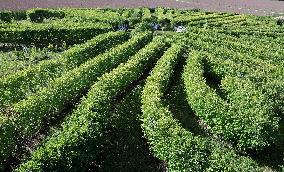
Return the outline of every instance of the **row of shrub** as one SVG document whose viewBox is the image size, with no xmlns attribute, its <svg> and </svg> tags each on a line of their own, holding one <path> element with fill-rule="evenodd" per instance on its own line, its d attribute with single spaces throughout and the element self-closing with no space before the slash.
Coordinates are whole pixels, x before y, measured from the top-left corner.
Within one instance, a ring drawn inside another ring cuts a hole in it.
<svg viewBox="0 0 284 172">
<path fill-rule="evenodd" d="M 219 36 L 213 39 L 208 36 L 204 35 L 204 39 L 200 40 L 195 36 L 192 35 L 188 37 L 192 39 L 191 46 L 197 49 L 207 52 L 206 58 L 210 64 L 211 68 L 207 69 L 208 71 L 212 70 L 221 78 L 227 75 L 230 76 L 238 76 L 248 78 L 256 84 L 257 84 L 258 88 L 270 95 L 270 101 L 273 100 L 276 109 L 282 109 L 280 104 L 283 104 L 283 91 L 282 76 L 284 72 L 283 68 L 278 64 L 282 62 L 281 58 L 281 54 L 283 54 L 279 48 L 272 48 L 278 46 L 273 43 L 267 43 L 271 39 L 265 38 L 268 41 L 256 42 L 260 45 L 266 45 L 264 49 L 256 46 L 253 46 L 254 42 L 248 40 L 252 37 L 245 37 L 239 40 L 239 44 L 236 39 L 232 39 L 229 37 Z M 271 53 L 271 49 L 276 49 L 274 53 Z M 244 45 L 248 45 L 248 50 Z M 218 41 L 221 39 L 226 41 Z M 241 53 L 234 53 L 238 51 Z M 206 41 L 211 40 L 208 42 Z"/>
<path fill-rule="evenodd" d="M 70 9 L 63 9 L 61 10 L 65 13 L 65 17 L 59 21 L 68 22 L 80 23 L 86 25 L 87 25 L 91 23 L 103 23 L 111 25 L 113 28 L 117 28 L 117 26 L 127 19 L 126 18 L 121 16 L 120 15 L 120 11 L 125 11 L 122 9 L 116 10 L 96 9 L 72 9 L 68 8 Z M 129 11 L 131 10 L 126 10 Z"/>
<path fill-rule="evenodd" d="M 273 107 L 266 96 L 256 87 L 254 83 L 246 79 L 242 79 L 234 77 L 226 77 L 222 78 L 222 88 L 226 93 L 226 98 L 225 100 L 217 94 L 216 90 L 213 89 L 208 86 L 204 77 L 203 59 L 202 55 L 197 56 L 194 62 L 192 59 L 191 70 L 184 74 L 184 79 L 188 102 L 197 115 L 210 129 L 215 134 L 235 144 L 238 148 L 243 150 L 248 149 L 262 149 L 274 142 L 279 125 L 279 120 L 273 112 Z"/>
<path fill-rule="evenodd" d="M 13 21 L 14 20 L 23 20 L 27 19 L 26 12 L 24 11 L 4 11 L 0 12 L 0 21 L 9 22 Z"/>
<path fill-rule="evenodd" d="M 233 74 L 244 77 L 248 77 L 259 85 L 262 85 L 262 90 L 266 92 L 271 92 L 271 97 L 277 101 L 280 99 L 284 99 L 279 96 L 282 94 L 281 83 L 281 77 L 283 72 L 283 68 L 279 65 L 282 61 L 283 52 L 280 47 L 284 43 L 279 38 L 275 39 L 270 37 L 262 36 L 261 37 L 254 35 L 243 35 L 240 37 L 234 37 L 231 35 L 227 34 L 215 33 L 219 30 L 212 31 L 204 30 L 205 31 L 197 32 L 199 34 L 194 36 L 191 33 L 189 37 L 192 40 L 190 41 L 195 48 L 204 50 L 214 55 L 211 60 L 215 61 L 215 68 L 218 68 L 219 76 L 223 76 L 227 74 Z M 219 68 L 217 67 L 221 65 L 221 63 L 223 67 Z M 202 39 L 199 39 L 200 35 L 202 35 Z M 236 51 L 241 53 L 235 53 Z M 284 102 L 282 100 L 279 101 Z M 277 109 L 280 107 L 276 107 Z"/>
<path fill-rule="evenodd" d="M 151 11 L 147 8 L 143 8 L 142 11 L 142 22 L 152 22 L 153 15 L 152 15 Z"/>
<path fill-rule="evenodd" d="M 134 81 L 138 79 L 150 68 L 161 55 L 166 47 L 166 43 L 161 39 L 156 39 L 143 49 L 139 51 L 125 63 L 121 64 L 111 72 L 105 74 L 93 85 L 88 94 L 81 102 L 72 115 L 62 124 L 62 128 L 49 137 L 37 150 L 33 152 L 31 159 L 25 163 L 21 165 L 17 171 L 24 171 L 43 170 L 52 171 L 57 169 L 60 167 L 61 170 L 82 170 L 86 167 L 86 163 L 90 163 L 95 158 L 99 152 L 101 135 L 104 129 L 104 124 L 111 115 L 108 111 L 111 106 L 111 100 L 117 95 L 124 90 Z"/>
<path fill-rule="evenodd" d="M 226 59 L 222 58 L 220 54 L 211 55 L 213 54 L 204 53 L 206 58 L 207 67 L 207 71 L 215 74 L 220 78 L 227 76 L 234 76 L 242 78 L 247 79 L 252 82 L 256 85 L 257 89 L 261 90 L 262 93 L 269 97 L 268 102 L 271 102 L 275 112 L 280 113 L 279 115 L 284 112 L 283 106 L 284 102 L 284 96 L 283 91 L 284 93 L 283 87 L 284 88 L 282 76 L 283 76 L 284 70 L 282 66 L 276 65 L 272 65 L 263 61 L 248 61 L 245 57 L 246 61 L 242 62 L 237 62 L 232 59 Z M 276 116 L 277 118 L 281 116 Z M 279 136 L 274 136 L 277 137 Z"/>
<path fill-rule="evenodd" d="M 231 14 L 222 14 L 220 13 L 206 14 L 205 13 L 201 15 L 198 15 L 194 16 L 196 15 L 191 16 L 186 15 L 182 15 L 178 17 L 177 17 L 173 19 L 175 20 L 171 21 L 172 25 L 177 26 L 184 26 L 192 22 L 201 20 L 205 20 L 217 18 L 222 18 L 226 16 L 233 15 Z"/>
<path fill-rule="evenodd" d="M 98 77 L 116 67 L 122 62 L 126 61 L 128 57 L 134 54 L 148 42 L 152 39 L 151 34 L 145 33 L 133 38 L 127 42 L 121 45 L 119 45 L 104 53 L 95 57 L 95 58 L 88 61 L 76 68 L 57 78 L 49 84 L 49 86 L 42 88 L 39 91 L 14 105 L 10 109 L 10 119 L 4 123 L 0 124 L 1 133 L 0 136 L 1 152 L 2 158 L 11 154 L 14 150 L 17 137 L 26 138 L 32 136 L 41 129 L 44 124 L 44 121 L 48 121 L 53 118 L 63 110 L 66 105 L 82 95 L 83 91 L 89 89 L 92 84 L 96 81 Z"/>
<path fill-rule="evenodd" d="M 65 17 L 65 13 L 61 10 L 46 9 L 42 9 L 36 8 L 38 9 L 32 9 L 27 11 L 27 14 L 29 18 L 32 22 L 43 22 L 44 19 L 56 18 L 61 19 Z"/>
<path fill-rule="evenodd" d="M 68 23 L 63 23 L 59 21 L 55 21 L 50 24 L 40 24 L 24 25 L 26 24 L 20 25 L 11 25 L 16 27 L 4 28 L 0 28 L 0 42 L 3 43 L 19 44 L 32 45 L 45 46 L 51 44 L 56 45 L 60 45 L 64 43 L 68 45 L 74 45 L 72 44 L 82 43 L 87 40 L 90 39 L 99 34 L 107 32 L 112 30 L 112 26 L 108 24 L 100 23 L 92 23 L 83 25 L 79 23 L 74 23 L 66 22 Z"/>
<path fill-rule="evenodd" d="M 267 79 L 272 79 L 276 81 L 281 80 L 281 76 L 283 72 L 283 68 L 277 64 L 282 61 L 280 58 L 279 62 L 273 60 L 277 60 L 281 53 L 280 49 L 274 54 L 272 53 L 270 60 L 269 57 L 270 52 L 269 48 L 258 48 L 255 46 L 249 44 L 253 43 L 245 40 L 250 38 L 246 38 L 239 43 L 235 42 L 229 38 L 220 36 L 219 39 L 230 40 L 228 41 L 217 41 L 218 38 L 214 39 L 204 35 L 204 41 L 196 36 L 192 34 L 188 37 L 193 39 L 190 41 L 189 45 L 195 49 L 205 51 L 215 57 L 210 59 L 215 63 L 215 66 L 222 65 L 223 67 L 227 63 L 231 68 L 231 70 L 226 68 L 226 72 L 221 70 L 217 73 L 221 76 L 228 74 L 235 74 L 239 75 L 240 73 L 249 74 L 250 76 L 255 75 L 254 77 L 260 79 L 260 77 Z M 239 50 L 238 46 L 244 47 L 241 44 L 247 45 L 251 47 L 250 51 Z M 271 48 L 277 45 L 273 44 L 266 46 Z M 240 53 L 236 54 L 235 51 L 240 51 Z M 258 44 L 264 44 L 264 42 Z M 256 57 L 258 58 L 251 58 Z"/>
<path fill-rule="evenodd" d="M 218 32 L 227 34 L 232 35 L 236 37 L 241 37 L 243 35 L 248 35 L 255 36 L 260 38 L 266 36 L 264 37 L 269 37 L 277 39 L 277 38 L 282 37 L 283 37 L 283 31 L 281 30 L 275 29 L 277 30 L 272 30 L 268 28 L 264 30 L 260 30 L 262 29 L 257 27 L 254 26 L 254 27 L 250 29 L 250 28 L 235 26 L 237 27 L 220 27 L 222 28 L 218 29 Z"/>
<path fill-rule="evenodd" d="M 43 22 L 44 19 L 54 18 L 58 18 L 61 19 L 65 17 L 65 14 L 63 10 L 45 9 L 35 8 L 37 9 L 33 9 L 25 11 L 4 11 L 0 12 L 0 21 L 9 22 L 13 21 L 14 20 L 18 21 L 19 20 L 25 20 L 28 18 L 33 22 Z"/>
<path fill-rule="evenodd" d="M 245 55 L 251 58 L 255 58 L 264 60 L 269 61 L 272 63 L 278 64 L 278 63 L 283 61 L 283 57 L 284 53 L 283 52 L 279 46 L 273 43 L 268 44 L 267 42 L 263 41 L 263 43 L 261 42 L 257 42 L 257 44 L 254 42 L 250 40 L 246 39 L 237 39 L 224 36 L 219 34 L 215 36 L 214 34 L 204 32 L 204 33 L 195 34 L 191 34 L 187 36 L 192 40 L 192 44 L 195 44 L 201 48 L 207 49 L 209 51 L 208 49 L 211 48 L 211 52 L 212 51 L 215 51 L 215 47 L 222 48 L 226 48 L 230 50 L 231 51 L 236 51 Z M 264 46 L 259 46 L 259 45 L 263 45 Z M 265 40 L 265 38 L 262 39 Z"/>
<path fill-rule="evenodd" d="M 255 171 L 260 171 L 260 169 L 256 163 L 252 160 L 243 156 L 239 156 L 232 150 L 226 146 L 208 139 L 201 136 L 197 136 L 182 127 L 179 121 L 175 119 L 168 106 L 164 103 L 163 98 L 165 95 L 166 89 L 172 76 L 174 67 L 178 62 L 182 55 L 184 45 L 175 44 L 170 48 L 158 62 L 154 69 L 152 70 L 151 75 L 147 78 L 145 86 L 142 93 L 142 108 L 143 114 L 142 119 L 143 123 L 142 126 L 151 148 L 154 153 L 158 158 L 167 162 L 168 170 L 171 171 Z M 195 71 L 198 66 L 193 65 L 191 61 L 195 60 L 196 54 L 192 54 L 189 58 L 184 73 L 184 79 L 189 71 Z"/>
<path fill-rule="evenodd" d="M 251 50 L 250 55 L 240 53 L 236 54 L 232 49 L 238 48 L 237 43 L 228 49 L 224 43 L 218 43 L 214 46 L 213 42 L 209 43 L 192 38 L 192 47 L 206 51 L 206 69 L 207 73 L 212 73 L 218 76 L 217 80 L 221 80 L 223 78 L 225 83 L 227 77 L 237 77 L 242 79 L 243 82 L 239 81 L 235 88 L 231 88 L 237 91 L 233 94 L 237 94 L 239 98 L 231 98 L 226 100 L 230 102 L 228 106 L 235 109 L 229 113 L 234 113 L 239 115 L 249 113 L 252 115 L 257 114 L 261 116 L 264 115 L 266 118 L 258 117 L 259 119 L 268 120 L 265 125 L 258 127 L 263 127 L 262 130 L 254 129 L 257 132 L 264 137 L 265 144 L 261 144 L 259 140 L 260 145 L 258 146 L 248 142 L 249 145 L 239 146 L 245 149 L 262 149 L 274 143 L 280 137 L 276 134 L 271 134 L 278 131 L 279 125 L 279 111 L 283 112 L 282 104 L 284 103 L 283 98 L 283 85 L 281 77 L 283 74 L 283 68 L 275 64 L 271 65 L 268 61 L 264 61 L 257 58 L 250 58 L 261 56 L 258 50 Z M 221 89 L 228 95 L 225 85 L 221 85 Z M 226 102 L 219 97 L 219 99 L 220 105 Z M 262 109 L 260 106 L 264 107 L 262 112 L 258 112 L 258 109 Z M 241 135 L 242 132 L 236 131 L 236 135 Z M 249 100 L 255 98 L 258 102 L 251 100 Z M 233 104 L 239 104 L 237 106 L 233 107 Z M 257 138 L 253 138 L 254 142 L 256 142 Z M 247 93 L 247 97 L 243 95 Z M 246 127 L 250 127 L 249 123 Z M 267 125 L 267 129 L 263 126 Z M 241 106 L 246 104 L 246 107 Z M 251 89 L 250 93 L 247 91 Z M 242 83 L 244 84 L 241 85 L 237 85 Z M 265 54 L 269 54 L 269 50 L 268 52 Z M 239 99 L 243 96 L 243 99 Z M 204 100 L 208 103 L 208 100 Z M 239 110 L 235 110 L 239 107 Z M 228 129 L 223 131 L 229 131 Z M 234 139 L 228 139 L 231 141 Z M 226 109 L 231 109 L 227 107 Z"/>
<path fill-rule="evenodd" d="M 229 14 L 227 15 L 223 15 L 222 17 L 216 18 L 207 19 L 194 21 L 187 24 L 187 26 L 191 26 L 189 27 L 196 26 L 205 26 L 205 24 L 207 28 L 210 25 L 214 25 L 214 23 L 216 27 L 216 24 L 220 23 L 218 22 L 230 21 L 234 19 L 238 19 L 241 17 L 238 15 Z"/>
<path fill-rule="evenodd" d="M 60 76 L 64 73 L 76 67 L 99 54 L 118 44 L 123 42 L 129 38 L 129 34 L 124 32 L 111 32 L 104 34 L 102 34 L 90 40 L 83 44 L 77 45 L 67 50 L 62 54 L 60 58 L 40 62 L 39 64 L 27 68 L 14 74 L 13 74 L 0 78 L 0 98 L 0 105 L 1 109 L 10 105 L 24 98 L 40 89 L 41 87 L 45 86 L 55 78 Z"/>
<path fill-rule="evenodd" d="M 208 25 L 210 28 L 219 27 L 225 27 L 230 26 L 228 27 L 235 26 L 243 26 L 243 27 L 247 25 L 248 24 L 247 19 L 249 17 L 245 16 L 241 16 L 241 15 L 235 18 L 227 19 L 226 19 L 218 21 L 208 23 Z"/>
<path fill-rule="evenodd" d="M 231 30 L 231 32 L 229 28 L 226 28 L 227 30 L 220 28 L 210 28 L 208 29 L 204 28 L 200 29 L 200 28 L 193 27 L 189 30 L 193 32 L 191 33 L 196 33 L 200 34 L 207 35 L 206 37 L 209 37 L 228 40 L 235 40 L 235 42 L 241 42 L 250 43 L 251 46 L 259 44 L 259 48 L 272 45 L 276 48 L 279 49 L 279 45 L 281 45 L 284 43 L 281 37 L 275 37 L 275 38 L 260 34 L 256 35 L 244 34 L 238 34 L 238 36 L 234 35 L 234 33 L 232 32 L 236 31 L 235 29 Z M 241 30 L 240 26 L 239 29 L 240 30 Z"/>
</svg>

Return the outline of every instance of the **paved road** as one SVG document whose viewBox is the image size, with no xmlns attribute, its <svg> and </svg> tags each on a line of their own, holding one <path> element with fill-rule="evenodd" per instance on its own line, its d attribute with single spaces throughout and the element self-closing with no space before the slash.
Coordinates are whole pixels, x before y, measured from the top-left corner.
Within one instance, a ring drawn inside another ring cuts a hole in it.
<svg viewBox="0 0 284 172">
<path fill-rule="evenodd" d="M 39 7 L 44 8 L 53 8 L 70 7 L 81 8 L 104 7 L 155 7 L 159 6 L 166 7 L 178 8 L 187 9 L 197 8 L 204 9 L 210 11 L 227 11 L 239 13 L 243 13 L 257 15 L 284 15 L 284 1 L 268 0 L 63 0 L 65 1 L 59 0 L 0 0 L 0 10 L 7 9 L 20 10 Z"/>
</svg>

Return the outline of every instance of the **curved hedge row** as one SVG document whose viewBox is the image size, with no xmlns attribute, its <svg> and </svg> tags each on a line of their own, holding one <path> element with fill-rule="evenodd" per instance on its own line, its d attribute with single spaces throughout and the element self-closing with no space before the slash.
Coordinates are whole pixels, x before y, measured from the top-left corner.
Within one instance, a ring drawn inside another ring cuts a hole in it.
<svg viewBox="0 0 284 172">
<path fill-rule="evenodd" d="M 203 57 L 197 54 L 192 56 L 190 60 L 183 76 L 189 104 L 199 117 L 209 126 L 213 133 L 217 134 L 234 143 L 241 149 L 262 149 L 274 142 L 279 125 L 279 119 L 274 116 L 272 107 L 267 98 L 253 83 L 248 80 L 234 78 L 232 77 L 227 77 L 221 81 L 228 94 L 227 101 L 218 96 L 216 92 L 206 84 L 205 78 L 203 76 L 204 72 L 203 65 Z"/>
<path fill-rule="evenodd" d="M 8 106 L 24 98 L 40 89 L 43 86 L 45 86 L 55 78 L 60 76 L 64 73 L 78 66 L 86 61 L 90 58 L 95 56 L 124 41 L 129 38 L 129 34 L 124 32 L 112 32 L 100 35 L 91 40 L 87 41 L 85 44 L 77 45 L 68 50 L 63 53 L 61 58 L 57 59 L 40 62 L 38 65 L 29 67 L 23 70 L 11 75 L 0 78 L 0 108 L 3 109 Z"/>
<path fill-rule="evenodd" d="M 204 13 L 203 15 L 193 16 L 189 16 L 191 15 L 187 16 L 187 15 L 174 18 L 172 21 L 172 25 L 176 26 L 183 25 L 183 26 L 191 23 L 192 22 L 203 20 L 219 18 L 221 18 L 232 15 L 233 14 L 226 14 L 218 13 L 206 14 Z"/>
<path fill-rule="evenodd" d="M 194 10 L 182 10 L 158 8 L 109 9 L 35 9 L 24 11 L 18 16 L 25 15 L 25 20 L 17 22 L 13 12 L 5 11 L 0 16 L 0 48 L 7 52 L 1 52 L 9 58 L 11 51 L 22 56 L 14 59 L 25 61 L 34 45 L 39 48 L 49 44 L 55 44 L 55 50 L 64 48 L 66 44 L 83 43 L 59 54 L 63 54 L 62 58 L 36 63 L 16 73 L 0 77 L 0 171 L 11 171 L 17 168 L 18 171 L 85 171 L 89 170 L 124 171 L 158 170 L 173 171 L 281 171 L 283 147 L 283 135 L 284 91 L 283 44 L 283 28 L 277 26 L 274 19 Z M 134 102 L 129 99 L 122 104 L 121 100 L 135 84 L 141 83 L 160 56 L 162 56 L 148 79 L 142 95 L 142 102 L 139 103 L 138 91 Z M 188 49 L 196 51 L 189 57 L 182 78 L 180 68 L 181 62 L 185 61 L 183 52 Z M 151 31 L 155 35 L 163 35 L 165 39 L 155 40 L 143 50 L 139 50 L 152 40 L 153 35 L 144 31 Z M 103 34 L 90 41 L 93 36 L 111 30 L 122 30 L 127 31 Z M 140 122 L 133 122 L 142 105 L 143 111 Z M 12 62 L 2 63 L 4 71 L 13 68 Z M 143 151 L 132 141 L 140 139 Z M 76 104 L 87 91 L 90 91 L 80 104 Z M 145 135 L 142 139 L 142 130 L 138 128 L 142 122 Z M 132 114 L 133 120 L 129 121 L 124 117 Z M 173 46 L 167 49 L 169 41 Z M 48 51 L 54 46 L 47 46 Z M 134 38 L 125 43 L 130 37 Z M 142 152 L 148 155 L 143 157 Z M 138 50 L 140 54 L 134 55 Z M 52 129 L 61 124 L 57 129 Z M 139 131 L 139 136 L 134 133 Z"/>
<path fill-rule="evenodd" d="M 237 41 L 233 39 L 229 39 L 226 37 L 220 36 L 216 38 L 212 36 L 211 32 L 207 33 L 203 33 L 195 34 L 190 34 L 188 37 L 192 40 L 191 43 L 194 46 L 207 51 L 211 51 L 215 52 L 215 46 L 219 49 L 224 49 L 226 48 L 231 51 L 237 51 L 251 58 L 254 57 L 258 57 L 258 59 L 269 61 L 272 63 L 278 64 L 278 63 L 283 61 L 283 52 L 279 46 L 269 46 L 269 44 L 265 43 L 265 47 L 259 47 L 259 43 L 256 44 L 258 45 L 253 45 L 251 41 L 241 40 L 243 41 Z"/>
<path fill-rule="evenodd" d="M 191 46 L 206 52 L 207 61 L 211 66 L 209 70 L 213 71 L 221 78 L 227 75 L 244 77 L 248 78 L 254 82 L 258 87 L 260 89 L 270 96 L 270 100 L 273 99 L 276 108 L 282 108 L 284 103 L 283 98 L 283 80 L 284 68 L 278 65 L 279 62 L 268 60 L 261 60 L 263 56 L 268 56 L 268 55 L 264 55 L 259 51 L 271 54 L 264 49 L 260 50 L 256 49 L 256 50 L 251 49 L 250 55 L 247 53 L 240 53 L 236 54 L 235 51 L 230 50 L 235 49 L 235 45 L 230 49 L 220 44 L 214 47 L 212 43 L 205 42 L 201 42 L 201 40 L 196 40 L 191 42 Z M 257 58 L 250 58 L 256 56 L 260 56 L 261 59 Z M 278 59 L 276 57 L 271 59 Z"/>
<path fill-rule="evenodd" d="M 207 71 L 215 73 L 220 78 L 227 76 L 236 76 L 244 79 L 249 80 L 255 85 L 257 89 L 267 96 L 269 101 L 275 110 L 275 111 L 280 110 L 282 114 L 284 111 L 283 106 L 284 108 L 284 85 L 283 80 L 284 68 L 278 65 L 272 65 L 264 61 L 260 61 L 252 60 L 250 61 L 246 59 L 244 62 L 240 59 L 237 63 L 232 59 L 225 59 L 216 54 L 214 55 L 203 52 L 204 57 L 206 57 L 207 63 L 207 67 L 209 67 Z M 277 118 L 280 117 L 278 114 Z"/>
<path fill-rule="evenodd" d="M 266 37 L 270 37 L 276 39 L 280 37 L 283 37 L 283 30 L 282 32 L 274 31 L 266 30 L 268 31 L 261 31 L 252 29 L 240 28 L 224 28 L 226 27 L 218 29 L 218 32 L 228 34 L 237 37 L 241 37 L 239 36 L 246 35 L 255 36 L 260 38 L 264 36 Z"/>
<path fill-rule="evenodd" d="M 236 38 L 229 37 L 225 35 L 221 34 L 212 34 L 212 32 L 208 32 L 207 35 L 205 33 L 206 42 L 202 39 L 194 40 L 191 42 L 191 46 L 206 52 L 206 57 L 210 67 L 209 71 L 212 70 L 221 78 L 228 75 L 233 76 L 238 76 L 248 78 L 257 84 L 258 88 L 270 95 L 270 101 L 273 100 L 276 108 L 282 108 L 284 103 L 283 98 L 283 77 L 284 71 L 280 64 L 282 60 L 281 54 L 283 53 L 277 44 L 271 42 L 271 39 L 265 38 L 264 37 L 262 41 L 258 41 L 254 38 L 250 36 L 245 36 L 241 39 L 240 43 L 234 43 L 237 42 Z M 216 39 L 209 38 L 209 35 L 213 35 Z M 253 46 L 253 44 L 261 45 L 261 47 Z M 195 37 L 190 34 L 190 38 Z M 235 51 L 242 52 L 236 54 Z M 207 42 L 208 38 L 211 41 Z M 214 42 L 215 46 L 211 43 Z M 259 57 L 257 58 L 251 58 L 253 57 Z"/>
<path fill-rule="evenodd" d="M 275 103 L 274 107 L 282 109 L 284 103 L 283 94 L 284 89 L 283 80 L 284 68 L 278 65 L 281 60 L 280 50 L 277 51 L 277 53 L 270 53 L 269 49 L 275 49 L 271 47 L 266 49 L 254 48 L 249 49 L 251 52 L 245 52 L 235 44 L 226 41 L 222 41 L 219 43 L 213 41 L 216 45 L 210 42 L 203 42 L 200 39 L 194 40 L 190 43 L 192 47 L 206 52 L 207 61 L 211 66 L 209 70 L 213 71 L 221 78 L 225 76 L 238 76 L 248 78 L 256 84 L 259 90 L 260 89 L 264 92 L 270 97 L 270 102 L 272 99 Z M 243 52 L 236 54 L 235 51 Z M 250 58 L 252 57 L 260 57 L 258 58 Z M 230 46 L 228 48 L 224 45 Z M 222 37 L 218 38 L 222 40 Z"/>
<path fill-rule="evenodd" d="M 40 130 L 44 122 L 42 121 L 52 118 L 63 110 L 66 104 L 76 98 L 81 96 L 83 91 L 91 86 L 97 79 L 101 75 L 122 63 L 126 61 L 128 57 L 134 54 L 147 43 L 152 39 L 152 35 L 148 33 L 144 33 L 131 39 L 127 42 L 112 49 L 105 53 L 100 55 L 93 59 L 88 61 L 77 68 L 74 69 L 51 82 L 49 86 L 41 89 L 33 95 L 15 104 L 11 108 L 11 118 L 6 123 L 0 124 L 0 152 L 3 158 L 14 151 L 14 143 L 17 137 L 26 138 L 33 135 L 39 130 Z M 12 134 L 16 132 L 16 135 Z"/>
<path fill-rule="evenodd" d="M 192 26 L 197 27 L 206 26 L 207 29 L 209 27 L 207 26 L 214 24 L 214 23 L 217 24 L 219 22 L 233 19 L 238 18 L 239 18 L 239 15 L 235 15 L 231 14 L 232 15 L 223 15 L 222 17 L 216 18 L 206 19 L 194 21 L 187 24 L 187 26 L 194 27 Z"/>
<path fill-rule="evenodd" d="M 152 72 L 150 77 L 148 77 L 142 95 L 142 108 L 143 114 L 142 119 L 143 123 L 142 126 L 149 141 L 151 148 L 157 157 L 167 162 L 170 171 L 254 171 L 260 171 L 259 168 L 255 162 L 248 158 L 236 155 L 235 152 L 217 142 L 216 143 L 200 136 L 194 136 L 191 132 L 184 129 L 174 117 L 167 106 L 163 104 L 162 100 L 170 78 L 173 72 L 173 69 L 181 54 L 182 47 L 178 44 L 172 46 L 158 62 L 156 66 Z M 185 71 L 192 70 L 191 66 L 187 65 Z"/>
<path fill-rule="evenodd" d="M 160 56 L 166 47 L 164 40 L 160 39 L 156 39 L 139 52 L 124 64 L 119 65 L 118 67 L 109 73 L 104 74 L 92 87 L 87 96 L 83 98 L 81 103 L 71 116 L 62 124 L 62 129 L 58 131 L 48 138 L 45 143 L 32 154 L 31 160 L 21 165 L 17 171 L 51 170 L 58 169 L 58 168 L 68 170 L 75 168 L 76 160 L 83 159 L 85 163 L 95 158 L 98 152 L 98 148 L 100 145 L 100 138 L 103 131 L 105 120 L 108 120 L 109 114 L 108 112 L 112 98 L 126 88 L 131 83 L 141 77 L 145 71 L 151 67 Z M 85 167 L 81 164 L 77 165 L 78 171 Z"/>
<path fill-rule="evenodd" d="M 199 29 L 197 33 L 204 35 L 205 33 L 206 37 L 216 38 L 220 41 L 224 40 L 236 43 L 245 43 L 241 45 L 243 45 L 255 47 L 261 49 L 265 48 L 266 47 L 270 47 L 278 51 L 282 49 L 278 46 L 284 44 L 280 37 L 275 39 L 270 37 L 262 36 L 260 40 L 260 38 L 256 36 L 246 35 L 241 35 L 240 37 L 236 37 L 232 35 L 227 34 L 218 32 L 218 29 L 214 28 L 210 29 L 206 29 L 200 30 Z"/>
</svg>

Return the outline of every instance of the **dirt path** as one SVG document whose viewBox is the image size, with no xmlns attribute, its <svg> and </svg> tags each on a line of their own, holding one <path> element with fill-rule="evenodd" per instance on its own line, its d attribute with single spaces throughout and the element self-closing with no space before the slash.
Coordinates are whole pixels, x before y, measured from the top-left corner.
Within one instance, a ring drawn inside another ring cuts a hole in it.
<svg viewBox="0 0 284 172">
<path fill-rule="evenodd" d="M 57 0 L 0 0 L 0 10 L 6 9 L 15 10 L 19 10 L 39 7 L 44 8 L 56 8 L 69 7 L 82 8 L 105 7 L 155 7 L 159 6 L 166 7 L 178 8 L 187 9 L 197 8 L 204 9 L 210 11 L 225 11 L 257 15 L 284 15 L 284 1 L 268 0 L 204 0 L 67 0 L 63 1 Z"/>
</svg>

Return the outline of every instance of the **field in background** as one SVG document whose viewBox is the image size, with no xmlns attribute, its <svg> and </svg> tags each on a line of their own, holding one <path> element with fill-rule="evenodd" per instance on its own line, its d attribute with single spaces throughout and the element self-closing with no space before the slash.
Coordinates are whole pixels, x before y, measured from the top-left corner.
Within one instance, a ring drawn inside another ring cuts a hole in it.
<svg viewBox="0 0 284 172">
<path fill-rule="evenodd" d="M 284 1 L 268 0 L 230 0 L 130 0 L 132 1 L 126 0 L 70 0 L 66 1 L 48 0 L 36 0 L 38 1 L 30 0 L 10 0 L 8 1 L 0 1 L 0 9 L 7 9 L 20 10 L 34 8 L 61 8 L 65 7 L 82 8 L 107 7 L 111 7 L 115 8 L 122 7 L 164 7 L 186 9 L 191 9 L 195 8 L 212 11 L 217 11 L 232 12 L 248 14 L 265 16 L 266 15 L 283 15 L 284 11 Z"/>
</svg>

